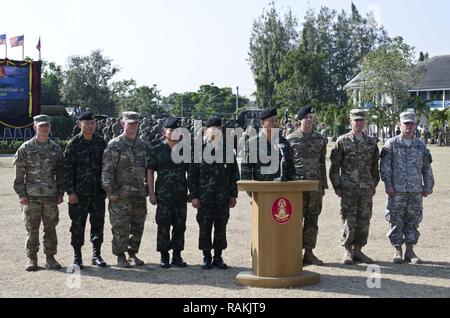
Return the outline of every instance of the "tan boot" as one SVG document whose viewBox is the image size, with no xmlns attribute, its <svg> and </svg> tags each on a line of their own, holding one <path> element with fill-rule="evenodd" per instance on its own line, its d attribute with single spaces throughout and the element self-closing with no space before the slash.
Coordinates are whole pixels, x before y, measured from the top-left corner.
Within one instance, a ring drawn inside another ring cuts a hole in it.
<svg viewBox="0 0 450 318">
<path fill-rule="evenodd" d="M 305 249 L 305 252 L 303 258 L 303 264 L 306 265 L 310 265 L 323 266 L 323 261 L 319 259 L 313 254 L 313 250 L 311 249 Z"/>
<path fill-rule="evenodd" d="M 353 265 L 353 252 L 352 248 L 346 246 L 343 259 L 343 264 L 346 265 Z"/>
<path fill-rule="evenodd" d="M 28 271 L 34 271 L 38 269 L 38 263 L 37 254 L 35 254 L 30 256 L 29 255 L 27 265 L 25 266 L 25 270 Z"/>
<path fill-rule="evenodd" d="M 124 253 L 117 255 L 117 266 L 123 268 L 130 268 L 130 265 L 126 258 L 125 253 Z"/>
<path fill-rule="evenodd" d="M 402 264 L 403 262 L 403 255 L 402 246 L 395 246 L 396 251 L 393 257 L 393 262 L 396 264 Z"/>
<path fill-rule="evenodd" d="M 421 264 L 422 262 L 420 258 L 415 255 L 412 244 L 408 244 L 407 243 L 406 248 L 404 259 L 406 262 L 410 262 L 412 264 Z"/>
<path fill-rule="evenodd" d="M 362 247 L 357 245 L 355 245 L 355 247 L 353 255 L 353 259 L 362 263 L 368 264 L 372 264 L 373 262 L 373 260 L 367 256 L 361 251 Z"/>
<path fill-rule="evenodd" d="M 61 264 L 55 259 L 53 255 L 51 256 L 46 256 L 46 262 L 45 267 L 48 269 L 52 270 L 56 270 L 61 269 Z"/>
</svg>

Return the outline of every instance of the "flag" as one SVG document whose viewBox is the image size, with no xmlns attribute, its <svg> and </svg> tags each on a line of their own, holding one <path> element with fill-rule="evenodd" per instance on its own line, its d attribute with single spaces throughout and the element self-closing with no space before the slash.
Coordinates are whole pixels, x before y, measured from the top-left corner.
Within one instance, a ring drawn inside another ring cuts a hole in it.
<svg viewBox="0 0 450 318">
<path fill-rule="evenodd" d="M 1 36 L 0 34 L 0 45 L 6 45 L 6 34 L 2 34 Z"/>
<path fill-rule="evenodd" d="M 22 36 L 17 36 L 10 38 L 10 43 L 11 47 L 16 47 L 25 45 L 24 44 L 24 35 L 20 35 Z"/>
<path fill-rule="evenodd" d="M 36 48 L 40 53 L 41 49 L 41 40 L 39 36 L 39 40 L 36 46 Z"/>
</svg>

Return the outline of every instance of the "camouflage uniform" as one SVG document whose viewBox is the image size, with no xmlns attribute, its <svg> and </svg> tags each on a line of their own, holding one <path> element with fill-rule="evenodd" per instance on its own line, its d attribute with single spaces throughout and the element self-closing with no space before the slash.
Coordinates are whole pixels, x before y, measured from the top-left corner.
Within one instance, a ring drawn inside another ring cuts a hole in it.
<svg viewBox="0 0 450 318">
<path fill-rule="evenodd" d="M 38 143 L 35 137 L 21 145 L 14 157 L 15 170 L 16 174 L 14 182 L 14 189 L 20 198 L 27 197 L 29 201 L 29 206 L 22 206 L 23 218 L 27 232 L 26 251 L 28 257 L 32 257 L 36 255 L 39 249 L 39 228 L 42 219 L 44 229 L 43 243 L 44 245 L 44 252 L 48 257 L 56 255 L 57 251 L 57 240 L 56 227 L 59 221 L 59 213 L 57 205 L 57 197 L 64 195 L 63 180 L 63 157 L 62 152 L 58 145 L 50 140 L 45 143 Z"/>
<path fill-rule="evenodd" d="M 380 170 L 382 179 L 386 187 L 393 187 L 396 193 L 394 197 L 388 197 L 387 201 L 386 218 L 391 228 L 387 234 L 393 246 L 400 246 L 404 244 L 417 244 L 420 233 L 417 230 L 422 219 L 423 200 L 422 195 L 423 192 L 433 193 L 434 179 L 431 166 L 432 160 L 431 154 L 423 142 L 417 138 L 413 138 L 409 147 L 400 136 L 397 136 L 387 141 L 381 152 Z"/>
<path fill-rule="evenodd" d="M 142 141 L 137 138 L 133 141 L 122 135 L 109 142 L 103 156 L 102 185 L 108 197 L 115 195 L 120 198 L 115 202 L 109 201 L 108 207 L 112 229 L 113 238 L 112 245 L 113 254 L 119 256 L 127 251 L 132 254 L 137 254 L 140 246 L 147 212 L 146 205 L 147 186 L 146 183 L 147 147 Z"/>
<path fill-rule="evenodd" d="M 187 184 L 186 173 L 188 169 L 188 164 L 183 163 L 175 164 L 171 157 L 172 151 L 167 142 L 163 142 L 152 149 L 149 161 L 148 169 L 157 171 L 156 187 L 155 192 L 157 200 L 156 222 L 158 226 L 157 239 L 157 251 L 162 252 L 166 252 L 172 249 L 175 251 L 182 251 L 184 248 L 184 235 L 186 228 L 187 206 Z M 170 238 L 170 227 L 172 226 L 172 238 Z"/>
<path fill-rule="evenodd" d="M 351 132 L 337 139 L 336 145 L 331 154 L 330 179 L 335 191 L 341 191 L 341 215 L 343 223 L 343 228 L 342 245 L 348 248 L 355 246 L 363 247 L 367 244 L 370 222 L 372 215 L 372 207 L 373 197 L 377 185 L 380 179 L 378 166 L 379 152 L 376 139 L 368 136 L 364 134 L 362 142 L 355 137 L 354 133 Z"/>
<path fill-rule="evenodd" d="M 304 219 L 303 232 L 303 247 L 306 249 L 314 249 L 317 241 L 318 227 L 318 219 L 322 209 L 322 199 L 326 189 L 328 189 L 325 160 L 328 140 L 321 135 L 315 132 L 309 134 L 305 134 L 300 129 L 286 137 L 290 144 L 294 160 L 296 172 L 300 180 L 319 180 L 319 191 L 307 192 L 303 193 L 303 215 Z"/>
</svg>

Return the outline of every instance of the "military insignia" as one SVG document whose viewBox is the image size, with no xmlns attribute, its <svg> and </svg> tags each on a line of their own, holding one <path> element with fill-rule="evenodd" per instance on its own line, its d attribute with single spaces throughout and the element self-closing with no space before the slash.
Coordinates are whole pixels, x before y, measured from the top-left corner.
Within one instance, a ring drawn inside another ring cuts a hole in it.
<svg viewBox="0 0 450 318">
<path fill-rule="evenodd" d="M 291 218 L 292 214 L 292 205 L 290 201 L 288 199 L 284 198 L 280 198 L 276 200 L 275 200 L 273 204 L 272 205 L 272 214 L 273 218 L 276 222 L 280 224 L 284 224 L 288 223 Z"/>
</svg>

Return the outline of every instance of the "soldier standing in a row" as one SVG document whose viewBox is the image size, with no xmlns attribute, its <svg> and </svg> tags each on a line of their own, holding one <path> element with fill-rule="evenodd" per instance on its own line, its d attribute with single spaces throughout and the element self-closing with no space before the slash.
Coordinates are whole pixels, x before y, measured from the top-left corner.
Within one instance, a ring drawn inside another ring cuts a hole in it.
<svg viewBox="0 0 450 318">
<path fill-rule="evenodd" d="M 63 155 L 61 149 L 49 137 L 51 126 L 50 116 L 40 115 L 34 117 L 34 123 L 33 127 L 36 132 L 35 137 L 22 144 L 14 156 L 15 172 L 14 189 L 19 197 L 19 201 L 22 206 L 23 218 L 28 234 L 26 244 L 26 252 L 28 259 L 28 263 L 25 267 L 26 271 L 35 271 L 38 267 L 37 254 L 39 250 L 39 228 L 42 220 L 44 228 L 43 244 L 46 257 L 46 269 L 60 269 L 61 265 L 54 258 L 57 252 L 57 238 L 56 229 L 59 219 L 58 205 L 62 203 L 64 194 L 63 181 Z"/>
<path fill-rule="evenodd" d="M 318 219 L 322 209 L 322 201 L 325 193 L 325 189 L 328 189 L 325 160 L 327 148 L 327 139 L 320 134 L 313 131 L 315 119 L 315 109 L 309 105 L 299 109 L 298 118 L 301 127 L 286 138 L 290 143 L 293 155 L 296 172 L 300 180 L 319 180 L 319 187 L 318 191 L 306 192 L 303 195 L 303 247 L 305 251 L 303 258 L 303 263 L 307 265 L 311 264 L 320 266 L 324 263 L 313 254 L 313 250 L 316 246 L 318 231 Z"/>
<path fill-rule="evenodd" d="M 81 249 L 84 244 L 84 236 L 87 218 L 90 214 L 90 240 L 93 245 L 93 250 L 92 265 L 99 267 L 105 267 L 106 263 L 101 256 L 101 246 L 103 242 L 103 235 L 105 212 L 105 201 L 106 195 L 101 185 L 102 161 L 103 153 L 107 145 L 104 139 L 95 132 L 96 128 L 95 118 L 91 112 L 82 113 L 78 118 L 81 132 L 75 136 L 69 141 L 64 154 L 65 163 L 64 176 L 65 188 L 69 197 L 69 215 L 72 221 L 71 228 L 71 244 L 74 250 L 74 259 L 73 264 L 83 268 L 82 255 Z"/>
<path fill-rule="evenodd" d="M 123 122 L 124 130 L 123 134 L 109 142 L 103 156 L 102 185 L 109 199 L 108 207 L 113 237 L 112 246 L 113 254 L 117 256 L 117 266 L 126 268 L 130 267 L 130 263 L 140 267 L 145 263 L 136 256 L 140 247 L 147 211 L 146 203 L 147 187 L 146 183 L 147 147 L 137 136 L 137 131 L 139 127 L 139 114 L 134 112 L 123 112 Z M 129 259 L 127 260 L 125 254 L 128 250 Z"/>
<path fill-rule="evenodd" d="M 173 249 L 172 264 L 181 267 L 186 267 L 187 263 L 181 258 L 181 251 L 184 250 L 184 236 L 186 228 L 187 208 L 187 183 L 186 174 L 189 166 L 188 163 L 175 163 L 172 158 L 172 149 L 179 143 L 179 138 L 175 138 L 172 134 L 174 130 L 180 127 L 180 122 L 176 119 L 169 119 L 164 126 L 164 131 L 165 141 L 153 148 L 150 155 L 147 176 L 149 188 L 149 193 L 150 203 L 157 206 L 156 214 L 157 232 L 157 251 L 161 253 L 160 267 L 165 268 L 170 268 L 169 257 L 169 250 Z M 157 171 L 156 188 L 155 193 L 154 175 Z M 172 239 L 170 236 L 170 231 L 172 225 Z"/>
<path fill-rule="evenodd" d="M 363 263 L 370 264 L 374 261 L 362 253 L 362 249 L 367 243 L 369 232 L 370 222 L 372 215 L 372 205 L 377 185 L 380 179 L 378 166 L 379 156 L 379 152 L 376 139 L 368 136 L 364 133 L 365 123 L 365 110 L 355 109 L 350 112 L 350 122 L 352 129 L 348 134 L 342 136 L 337 140 L 336 145 L 331 154 L 330 178 L 336 195 L 341 198 L 341 215 L 343 223 L 342 238 L 342 244 L 345 248 L 343 263 L 350 266 L 355 261 L 359 261 Z"/>
</svg>

